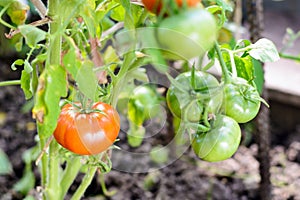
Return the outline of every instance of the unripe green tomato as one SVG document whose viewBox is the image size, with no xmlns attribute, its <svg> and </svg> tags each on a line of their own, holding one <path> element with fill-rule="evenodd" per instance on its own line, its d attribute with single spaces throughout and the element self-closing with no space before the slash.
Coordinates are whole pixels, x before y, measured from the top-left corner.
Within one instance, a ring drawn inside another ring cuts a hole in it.
<svg viewBox="0 0 300 200">
<path fill-rule="evenodd" d="M 215 119 L 211 123 L 211 130 L 207 132 L 203 133 L 197 133 L 192 143 L 192 147 L 196 155 L 200 158 L 207 161 L 211 162 L 215 162 L 225 160 L 231 157 L 237 150 L 241 140 L 241 131 L 238 123 L 233 119 L 227 116 L 221 115 L 219 114 L 215 116 Z"/>
<path fill-rule="evenodd" d="M 260 101 L 260 97 L 258 92 L 256 88 L 248 84 L 246 80 L 241 78 L 235 78 L 232 83 L 226 84 L 224 86 L 224 98 L 223 102 L 222 109 L 225 115 L 229 116 L 234 119 L 239 123 L 245 123 L 255 118 L 256 115 L 258 114 L 261 102 Z"/>
<path fill-rule="evenodd" d="M 209 113 L 217 113 L 221 106 L 222 102 L 223 94 L 221 89 L 219 93 L 211 92 L 220 86 L 218 80 L 212 75 L 206 72 L 196 71 L 195 74 L 195 88 L 202 88 L 201 94 L 206 95 L 211 95 L 211 98 L 205 100 L 206 105 Z M 186 120 L 190 122 L 197 122 L 201 119 L 203 110 L 205 105 L 200 101 L 194 101 L 188 110 L 184 111 L 187 113 L 187 119 L 183 119 L 182 112 L 183 111 L 180 106 L 180 102 L 177 97 L 177 95 L 183 93 L 179 89 L 175 87 L 171 84 L 171 85 L 167 92 L 166 98 L 168 106 L 171 112 L 174 116 L 183 120 Z M 175 79 L 177 81 L 182 85 L 183 85 L 189 90 L 187 94 L 188 96 L 194 90 L 191 85 L 191 78 L 192 72 L 186 72 L 177 76 Z M 189 96 L 186 98 L 190 98 Z"/>
<path fill-rule="evenodd" d="M 213 46 L 217 38 L 218 31 L 215 19 L 213 15 L 204 9 L 198 8 L 192 8 L 166 18 L 162 20 L 157 29 L 156 35 L 162 51 L 165 53 L 166 58 L 175 60 L 180 59 L 188 60 L 195 57 L 199 57 L 204 55 L 206 51 L 210 50 Z"/>
<path fill-rule="evenodd" d="M 150 87 L 145 85 L 141 85 L 134 89 L 130 97 L 128 104 L 128 111 L 129 117 L 131 121 L 136 123 L 136 125 L 140 125 L 146 120 L 150 119 L 158 114 L 159 110 L 158 108 L 159 104 L 159 99 L 157 93 Z"/>
</svg>

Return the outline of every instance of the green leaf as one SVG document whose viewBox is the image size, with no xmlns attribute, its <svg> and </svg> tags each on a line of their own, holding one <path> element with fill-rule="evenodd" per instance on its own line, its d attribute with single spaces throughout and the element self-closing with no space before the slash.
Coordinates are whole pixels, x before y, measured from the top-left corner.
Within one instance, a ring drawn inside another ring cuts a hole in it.
<svg viewBox="0 0 300 200">
<path fill-rule="evenodd" d="M 95 38 L 96 36 L 96 31 L 99 26 L 98 22 L 97 24 L 96 16 L 94 10 L 90 4 L 88 2 L 86 5 L 85 3 L 80 13 L 87 27 L 89 33 L 92 38 Z M 92 1 L 87 1 L 90 2 Z"/>
<path fill-rule="evenodd" d="M 74 48 L 70 48 L 67 54 L 64 55 L 63 59 L 63 63 L 66 69 L 73 77 L 75 79 L 79 70 L 81 66 L 81 61 L 78 60 L 76 56 L 76 53 Z"/>
<path fill-rule="evenodd" d="M 13 70 L 17 70 L 17 69 L 16 65 L 20 66 L 24 64 L 24 60 L 22 59 L 17 59 L 17 61 L 16 59 L 12 65 L 11 66 L 12 71 Z"/>
<path fill-rule="evenodd" d="M 135 68 L 134 70 L 130 70 L 128 73 L 128 74 L 129 79 L 127 80 L 134 79 L 145 83 L 149 82 L 149 79 L 145 69 L 143 68 Z"/>
<path fill-rule="evenodd" d="M 75 79 L 78 85 L 79 90 L 87 97 L 92 100 L 94 101 L 97 99 L 98 95 L 98 81 L 96 77 L 95 73 L 93 69 L 94 67 L 93 63 L 89 61 L 85 61 L 79 70 Z"/>
<path fill-rule="evenodd" d="M 125 10 L 123 6 L 120 5 L 118 6 L 112 10 L 110 16 L 113 20 L 118 21 L 124 21 L 125 15 Z"/>
<path fill-rule="evenodd" d="M 27 13 L 29 9 L 30 9 L 28 5 L 25 4 L 18 0 L 14 0 L 16 1 L 12 1 L 8 9 L 7 8 L 7 13 L 11 19 L 11 20 L 14 24 L 19 25 L 24 24 L 27 17 Z"/>
<path fill-rule="evenodd" d="M 120 61 L 115 49 L 111 46 L 108 46 L 105 51 L 103 55 L 104 62 L 107 66 L 109 64 L 110 66 L 110 68 L 113 72 L 117 66 L 117 63 Z M 114 63 L 116 64 L 113 64 Z"/>
<path fill-rule="evenodd" d="M 0 0 L 0 6 L 4 7 L 13 2 L 14 1 L 16 0 Z"/>
<path fill-rule="evenodd" d="M 252 57 L 262 62 L 274 62 L 279 60 L 280 58 L 277 50 L 276 47 L 273 42 L 265 38 L 263 38 L 259 40 L 254 44 L 250 45 L 252 49 L 248 52 Z"/>
<path fill-rule="evenodd" d="M 129 30 L 134 28 L 135 27 L 134 24 L 135 24 L 134 22 L 134 18 L 132 14 L 131 7 L 132 4 L 131 4 L 130 0 L 120 0 L 121 4 L 124 8 L 126 12 L 125 11 L 124 26 L 125 28 L 129 29 Z"/>
<path fill-rule="evenodd" d="M 131 147 L 138 147 L 142 144 L 146 131 L 144 127 L 142 126 L 138 126 L 135 124 L 131 122 L 129 122 L 129 129 L 127 133 L 127 137 L 128 143 Z"/>
<path fill-rule="evenodd" d="M 166 147 L 164 147 L 160 145 L 158 145 L 151 149 L 150 153 L 150 157 L 152 161 L 158 164 L 163 164 L 167 162 L 169 158 L 169 153 L 170 153 L 168 148 Z"/>
<path fill-rule="evenodd" d="M 26 100 L 30 99 L 32 97 L 33 93 L 31 87 L 31 77 L 30 72 L 29 74 L 26 70 L 22 70 L 21 79 L 21 87 L 25 95 Z"/>
<path fill-rule="evenodd" d="M 3 151 L 4 150 L 0 149 L 0 175 L 3 175 L 12 173 L 12 166 L 7 156 Z"/>
<path fill-rule="evenodd" d="M 254 59 L 252 59 L 252 61 L 254 68 L 254 82 L 259 93 L 262 94 L 263 90 L 264 82 L 264 74 L 263 67 L 262 63 Z"/>
<path fill-rule="evenodd" d="M 26 195 L 30 190 L 34 188 L 35 182 L 35 176 L 31 169 L 31 166 L 26 166 L 23 177 L 16 183 L 13 187 L 14 190 L 23 194 L 24 195 Z"/>
<path fill-rule="evenodd" d="M 230 55 L 227 51 L 223 51 L 225 52 L 222 52 L 222 56 L 227 68 L 231 73 L 232 71 L 232 65 L 230 57 Z"/>
<path fill-rule="evenodd" d="M 41 136 L 43 138 L 48 137 L 52 134 L 56 127 L 57 122 L 60 111 L 59 103 L 61 97 L 65 97 L 67 94 L 67 85 L 66 72 L 64 68 L 58 65 L 47 66 L 46 68 L 39 78 L 39 86 L 36 94 L 35 101 L 35 105 L 33 109 L 33 116 L 37 119 L 40 138 Z"/>
<path fill-rule="evenodd" d="M 234 12 L 233 11 L 233 7 L 227 2 L 229 1 L 220 0 L 216 0 L 216 3 L 224 9 L 224 11 Z"/>
<path fill-rule="evenodd" d="M 35 197 L 31 196 L 32 195 L 28 195 L 22 200 L 35 200 Z"/>
<path fill-rule="evenodd" d="M 146 117 L 147 117 L 145 112 L 144 111 L 144 107 L 141 105 L 137 105 L 134 100 L 130 100 L 128 103 L 128 119 L 135 124 L 137 125 L 135 126 L 141 126 L 144 122 Z"/>
<path fill-rule="evenodd" d="M 27 45 L 31 48 L 37 47 L 36 46 L 37 44 L 42 41 L 46 39 L 46 32 L 34 26 L 30 25 L 22 25 L 18 27 L 21 33 L 24 37 Z"/>
<path fill-rule="evenodd" d="M 249 55 L 245 57 L 234 56 L 234 59 L 236 67 L 238 77 L 241 77 L 248 81 L 252 81 L 254 78 L 254 69 L 252 61 L 252 59 Z"/>
<path fill-rule="evenodd" d="M 218 24 L 219 28 L 223 27 L 224 23 L 228 20 L 227 19 L 226 13 L 227 11 L 231 13 L 233 10 L 232 6 L 228 3 L 223 0 L 217 0 L 215 1 L 217 5 L 214 5 L 206 7 L 207 10 L 213 14 L 218 13 L 216 12 L 221 12 L 221 14 L 216 15 L 219 19 L 219 20 Z"/>
<path fill-rule="evenodd" d="M 27 73 L 31 73 L 33 70 L 32 66 L 31 65 L 28 61 L 29 60 L 25 60 L 24 63 L 24 69 Z"/>
</svg>

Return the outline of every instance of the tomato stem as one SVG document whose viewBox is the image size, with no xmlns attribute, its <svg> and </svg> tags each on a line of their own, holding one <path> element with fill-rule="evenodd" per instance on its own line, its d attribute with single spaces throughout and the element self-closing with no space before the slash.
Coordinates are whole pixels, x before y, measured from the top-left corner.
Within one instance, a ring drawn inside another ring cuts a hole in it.
<svg viewBox="0 0 300 200">
<path fill-rule="evenodd" d="M 4 81 L 0 82 L 0 87 L 3 86 L 19 85 L 21 84 L 21 81 L 19 80 L 11 80 L 9 81 Z"/>
<path fill-rule="evenodd" d="M 229 83 L 230 81 L 230 76 L 226 65 L 223 58 L 220 47 L 219 46 L 218 42 L 215 42 L 215 46 L 214 46 L 218 56 L 218 59 L 220 63 L 222 70 L 222 74 L 225 84 Z"/>
<path fill-rule="evenodd" d="M 296 61 L 300 61 L 300 56 L 295 56 L 282 53 L 279 54 L 281 58 L 284 58 Z"/>
<path fill-rule="evenodd" d="M 48 184 L 46 190 L 48 199 L 59 199 L 61 191 L 61 188 L 59 184 L 60 174 L 60 170 L 61 172 L 59 158 L 57 155 L 58 149 L 58 143 L 56 142 L 51 142 L 49 148 L 49 162 L 49 169 L 48 173 L 49 179 Z"/>
<path fill-rule="evenodd" d="M 9 7 L 11 3 L 8 3 L 0 12 L 0 24 L 1 24 L 13 30 L 16 29 L 16 28 L 3 20 L 2 21 L 2 17 L 6 11 Z M 12 0 L 11 2 L 13 2 Z"/>
<path fill-rule="evenodd" d="M 80 200 L 81 198 L 84 194 L 87 188 L 90 184 L 93 179 L 94 176 L 96 172 L 97 168 L 96 166 L 92 166 L 94 167 L 90 167 L 90 168 L 83 178 L 81 183 L 80 185 L 72 197 L 71 200 Z"/>
<path fill-rule="evenodd" d="M 61 195 L 59 199 L 63 199 L 71 185 L 77 176 L 78 173 L 82 165 L 81 162 L 81 157 L 79 156 L 77 156 L 73 158 L 72 159 L 67 161 L 67 165 L 62 176 L 62 178 L 59 185 L 61 186 Z"/>
</svg>

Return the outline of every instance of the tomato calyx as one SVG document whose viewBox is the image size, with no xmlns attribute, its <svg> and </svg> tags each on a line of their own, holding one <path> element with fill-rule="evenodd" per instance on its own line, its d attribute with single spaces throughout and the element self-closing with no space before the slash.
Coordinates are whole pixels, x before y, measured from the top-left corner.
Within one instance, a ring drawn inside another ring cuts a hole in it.
<svg viewBox="0 0 300 200">
<path fill-rule="evenodd" d="M 239 77 L 232 77 L 229 84 L 231 84 L 238 88 L 239 94 L 245 98 L 246 100 L 254 102 L 258 102 L 258 101 L 263 103 L 268 107 L 269 107 L 268 103 L 260 96 L 255 86 L 248 83 L 248 81 L 243 78 Z"/>
<path fill-rule="evenodd" d="M 80 114 L 84 114 L 99 113 L 103 115 L 106 115 L 106 113 L 101 110 L 93 108 L 94 102 L 90 101 L 87 103 L 77 102 L 73 102 L 66 99 L 66 100 L 63 101 L 67 102 L 63 105 L 67 104 L 71 104 L 75 109 L 75 113 L 76 112 Z"/>
</svg>

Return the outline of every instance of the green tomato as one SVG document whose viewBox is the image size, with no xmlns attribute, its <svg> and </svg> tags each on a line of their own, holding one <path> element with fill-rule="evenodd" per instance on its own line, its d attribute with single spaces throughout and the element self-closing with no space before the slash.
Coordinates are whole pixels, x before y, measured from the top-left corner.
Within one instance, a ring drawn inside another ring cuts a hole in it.
<svg viewBox="0 0 300 200">
<path fill-rule="evenodd" d="M 221 115 L 220 114 L 215 116 L 215 118 L 211 123 L 211 128 L 208 132 L 204 133 L 197 133 L 192 143 L 192 147 L 196 155 L 200 158 L 207 161 L 211 162 L 215 162 L 225 160 L 231 157 L 237 150 L 241 140 L 241 131 L 239 126 L 237 122 L 233 119 L 227 116 Z"/>
<path fill-rule="evenodd" d="M 231 83 L 227 84 L 224 85 L 224 98 L 223 102 L 222 109 L 225 115 L 229 116 L 234 119 L 239 123 L 244 123 L 248 122 L 254 118 L 258 114 L 261 102 L 259 94 L 256 88 L 248 84 L 246 80 L 242 78 L 235 78 Z"/>
<path fill-rule="evenodd" d="M 199 56 L 203 56 L 206 51 L 210 50 L 213 46 L 217 38 L 217 26 L 213 15 L 204 9 L 197 8 L 193 8 L 179 13 L 179 14 L 168 17 L 163 20 L 159 25 L 156 34 L 158 42 L 160 45 L 163 52 L 167 54 L 166 57 L 170 59 L 190 59 Z"/>
<path fill-rule="evenodd" d="M 134 89 L 128 103 L 128 115 L 130 120 L 138 125 L 142 125 L 142 123 L 146 120 L 150 119 L 158 114 L 159 110 L 158 108 L 159 104 L 159 99 L 157 93 L 150 87 L 145 85 L 141 85 Z"/>
<path fill-rule="evenodd" d="M 209 113 L 217 113 L 221 107 L 222 101 L 223 96 L 222 91 L 216 92 L 212 90 L 220 87 L 218 80 L 212 75 L 208 73 L 199 71 L 195 71 L 195 79 L 194 89 L 191 84 L 192 76 L 192 72 L 186 72 L 181 74 L 174 79 L 186 89 L 186 93 L 184 93 L 173 85 L 171 85 L 167 92 L 166 98 L 168 106 L 171 112 L 174 116 L 184 120 L 185 121 L 193 122 L 197 122 L 201 119 L 203 110 L 205 106 Z M 210 97 L 207 99 L 195 100 L 195 97 L 191 95 L 196 93 L 195 89 L 202 89 L 197 93 L 201 96 L 207 95 Z M 184 109 L 188 109 L 184 111 L 187 115 L 186 114 L 187 119 L 183 119 L 182 112 Z M 185 104 L 190 104 L 190 106 L 184 108 L 180 103 L 184 105 Z M 187 100 L 187 102 L 183 102 L 183 98 Z"/>
</svg>

